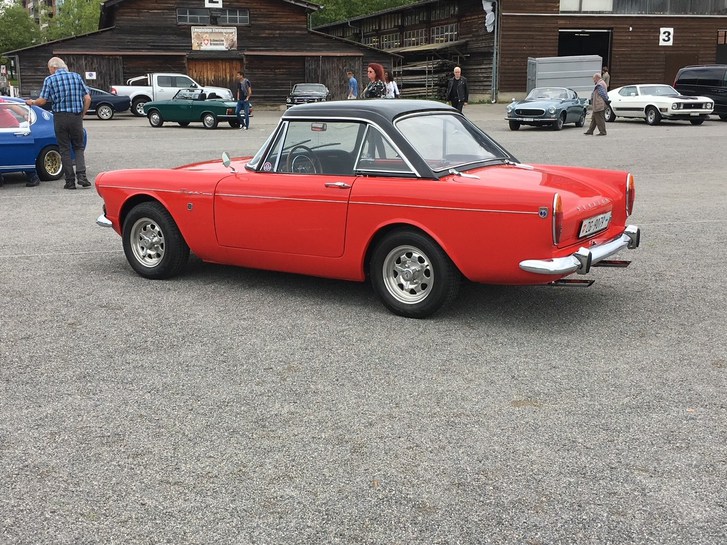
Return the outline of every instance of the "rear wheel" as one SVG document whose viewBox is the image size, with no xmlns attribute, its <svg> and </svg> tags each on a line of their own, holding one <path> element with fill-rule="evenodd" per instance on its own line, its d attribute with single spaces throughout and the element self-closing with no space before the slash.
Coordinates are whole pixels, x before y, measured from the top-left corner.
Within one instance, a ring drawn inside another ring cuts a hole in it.
<svg viewBox="0 0 727 545">
<path fill-rule="evenodd" d="M 123 250 L 130 265 L 140 276 L 151 279 L 165 279 L 179 274 L 187 263 L 190 251 L 170 213 L 160 204 L 156 202 L 144 202 L 134 207 L 129 213 L 124 221 L 122 235 Z"/>
<path fill-rule="evenodd" d="M 658 110 L 652 106 L 648 106 L 645 113 L 646 115 L 646 123 L 651 126 L 659 124 L 662 118 L 662 117 Z"/>
<path fill-rule="evenodd" d="M 62 160 L 58 146 L 54 145 L 50 145 L 42 149 L 36 160 L 36 168 L 39 178 L 46 181 L 53 180 L 57 180 L 61 178 L 63 173 Z"/>
<path fill-rule="evenodd" d="M 152 127 L 160 127 L 164 125 L 164 121 L 159 111 L 155 109 L 153 109 L 148 112 L 148 118 L 149 122 Z"/>
<path fill-rule="evenodd" d="M 612 122 L 616 120 L 616 116 L 611 107 L 607 105 L 604 112 L 606 122 Z"/>
<path fill-rule="evenodd" d="M 114 115 L 114 109 L 110 105 L 106 104 L 102 104 L 97 106 L 96 110 L 96 114 L 99 119 L 104 120 L 111 120 Z"/>
<path fill-rule="evenodd" d="M 519 130 L 519 129 L 521 125 L 519 122 L 515 121 L 509 121 L 509 126 L 510 130 L 515 131 Z"/>
<path fill-rule="evenodd" d="M 141 117 L 145 115 L 143 108 L 147 101 L 149 100 L 145 97 L 138 97 L 133 100 L 131 110 L 134 115 Z"/>
<path fill-rule="evenodd" d="M 203 126 L 207 129 L 213 129 L 217 127 L 218 121 L 215 115 L 211 113 L 207 113 L 203 115 L 202 120 Z"/>
<path fill-rule="evenodd" d="M 565 123 L 566 118 L 566 114 L 564 113 L 563 112 L 553 124 L 552 126 L 553 130 L 554 130 L 558 131 L 562 129 Z"/>
<path fill-rule="evenodd" d="M 230 120 L 229 123 L 230 127 L 235 128 L 239 128 L 240 126 L 240 122 L 235 120 Z"/>
<path fill-rule="evenodd" d="M 454 299 L 458 292 L 461 280 L 459 271 L 446 254 L 433 240 L 421 233 L 407 229 L 393 232 L 385 236 L 375 248 L 370 263 L 370 276 L 373 287 L 385 306 L 395 314 L 412 318 L 426 318 Z"/>
</svg>

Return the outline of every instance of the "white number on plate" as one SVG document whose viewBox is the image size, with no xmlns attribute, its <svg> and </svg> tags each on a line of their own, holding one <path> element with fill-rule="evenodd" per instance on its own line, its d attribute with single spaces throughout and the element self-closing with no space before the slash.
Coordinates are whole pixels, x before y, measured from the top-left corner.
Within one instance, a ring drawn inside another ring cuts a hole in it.
<svg viewBox="0 0 727 545">
<path fill-rule="evenodd" d="M 600 231 L 606 229 L 610 222 L 611 216 L 611 212 L 607 212 L 584 220 L 581 226 L 579 237 L 584 237 Z"/>
</svg>

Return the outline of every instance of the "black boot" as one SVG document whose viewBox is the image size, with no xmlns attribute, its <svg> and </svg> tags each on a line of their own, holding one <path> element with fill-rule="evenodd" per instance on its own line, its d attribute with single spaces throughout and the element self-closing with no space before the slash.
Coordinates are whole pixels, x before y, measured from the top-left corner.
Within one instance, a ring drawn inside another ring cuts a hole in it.
<svg viewBox="0 0 727 545">
<path fill-rule="evenodd" d="M 26 172 L 26 175 L 28 179 L 27 184 L 26 182 L 26 187 L 34 187 L 40 185 L 40 179 L 35 171 L 31 172 Z"/>
</svg>

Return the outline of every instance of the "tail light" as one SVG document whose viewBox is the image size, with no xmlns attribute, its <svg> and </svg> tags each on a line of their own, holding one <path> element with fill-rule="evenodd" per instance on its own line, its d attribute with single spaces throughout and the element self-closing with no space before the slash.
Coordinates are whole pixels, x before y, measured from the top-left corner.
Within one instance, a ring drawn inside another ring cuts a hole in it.
<svg viewBox="0 0 727 545">
<path fill-rule="evenodd" d="M 556 193 L 553 200 L 552 219 L 552 228 L 553 242 L 556 246 L 560 243 L 563 221 L 563 214 L 562 203 L 560 195 Z"/>
<path fill-rule="evenodd" d="M 626 215 L 628 216 L 632 215 L 635 198 L 635 181 L 633 176 L 630 172 L 627 177 L 626 186 Z"/>
</svg>

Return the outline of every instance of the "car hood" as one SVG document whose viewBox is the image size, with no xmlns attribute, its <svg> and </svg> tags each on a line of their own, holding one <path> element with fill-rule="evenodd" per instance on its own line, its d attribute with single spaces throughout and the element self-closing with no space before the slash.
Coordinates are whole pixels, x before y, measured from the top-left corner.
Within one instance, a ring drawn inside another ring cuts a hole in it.
<svg viewBox="0 0 727 545">
<path fill-rule="evenodd" d="M 519 102 L 513 103 L 516 107 L 541 108 L 546 109 L 552 106 L 559 107 L 563 101 L 559 99 L 560 100 L 524 100 Z"/>
</svg>

